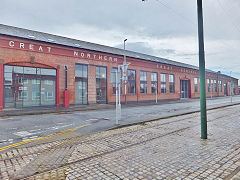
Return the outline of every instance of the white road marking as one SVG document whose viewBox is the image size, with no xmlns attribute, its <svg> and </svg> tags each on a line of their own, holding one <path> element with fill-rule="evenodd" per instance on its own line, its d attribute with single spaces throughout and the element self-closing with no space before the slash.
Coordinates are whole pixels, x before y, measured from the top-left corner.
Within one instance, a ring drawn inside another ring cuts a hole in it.
<svg viewBox="0 0 240 180">
<path fill-rule="evenodd" d="M 88 120 L 84 120 L 87 121 L 95 121 L 99 119 L 86 119 Z"/>
<path fill-rule="evenodd" d="M 66 127 L 74 125 L 72 124 L 68 124 L 66 125 L 60 126 L 56 126 L 48 128 L 46 129 L 51 130 L 55 130 L 60 129 Z"/>
<path fill-rule="evenodd" d="M 41 129 L 32 129 L 34 130 L 29 130 L 30 132 L 34 132 L 38 131 L 42 132 Z"/>
<path fill-rule="evenodd" d="M 26 137 L 22 138 L 22 141 L 31 140 L 35 140 L 35 139 L 39 137 L 37 136 L 32 136 L 30 137 Z"/>
<path fill-rule="evenodd" d="M 5 118 L 6 117 L 2 117 L 1 116 L 0 121 L 9 120 L 15 119 L 13 117 L 9 117 Z"/>
<path fill-rule="evenodd" d="M 27 131 L 18 131 L 20 132 L 16 132 L 12 134 L 22 137 L 30 136 L 35 134 L 37 133 L 31 133 Z"/>
</svg>

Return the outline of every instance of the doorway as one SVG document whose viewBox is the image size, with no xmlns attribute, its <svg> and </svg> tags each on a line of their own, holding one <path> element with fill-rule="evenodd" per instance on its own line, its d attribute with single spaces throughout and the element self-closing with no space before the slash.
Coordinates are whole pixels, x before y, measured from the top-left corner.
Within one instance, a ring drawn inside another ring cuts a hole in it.
<svg viewBox="0 0 240 180">
<path fill-rule="evenodd" d="M 224 95 L 227 96 L 227 85 L 228 84 L 224 83 Z"/>
<path fill-rule="evenodd" d="M 107 102 L 107 71 L 106 67 L 101 67 L 97 66 L 96 69 L 96 103 L 101 104 L 106 104 Z"/>
<path fill-rule="evenodd" d="M 190 90 L 189 85 L 190 83 L 189 82 L 191 81 L 187 80 L 180 80 L 180 86 L 181 94 L 181 98 L 189 98 L 190 96 Z"/>
</svg>

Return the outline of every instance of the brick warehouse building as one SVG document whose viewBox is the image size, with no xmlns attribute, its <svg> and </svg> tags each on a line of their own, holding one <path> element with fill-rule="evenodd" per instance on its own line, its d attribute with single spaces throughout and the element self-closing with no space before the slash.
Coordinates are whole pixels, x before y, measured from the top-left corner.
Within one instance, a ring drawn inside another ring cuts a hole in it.
<svg viewBox="0 0 240 180">
<path fill-rule="evenodd" d="M 127 74 L 128 78 L 127 87 L 127 94 L 122 96 L 121 101 L 133 102 L 148 101 L 155 100 L 156 92 L 158 100 L 189 98 L 199 98 L 199 76 L 198 67 L 157 57 L 96 44 L 39 32 L 4 25 L 0 25 L 0 109 L 6 108 L 17 108 L 39 106 L 55 106 L 80 104 L 107 103 L 115 103 L 115 84 L 111 84 L 111 72 L 116 71 L 117 66 L 123 64 L 123 56 L 126 55 L 127 62 L 131 63 L 128 68 Z M 207 96 L 219 96 L 230 95 L 231 88 L 238 95 L 238 79 L 216 72 L 206 70 L 206 88 Z M 122 86 L 122 92 L 124 92 L 124 86 Z"/>
</svg>

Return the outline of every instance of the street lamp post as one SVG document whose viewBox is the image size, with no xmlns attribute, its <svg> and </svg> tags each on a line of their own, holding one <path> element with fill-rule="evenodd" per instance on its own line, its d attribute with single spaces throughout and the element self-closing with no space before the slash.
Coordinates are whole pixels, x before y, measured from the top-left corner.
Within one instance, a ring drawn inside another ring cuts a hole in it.
<svg viewBox="0 0 240 180">
<path fill-rule="evenodd" d="M 202 0 L 197 0 L 197 4 L 198 20 L 198 29 L 199 47 L 199 67 L 200 85 L 200 103 L 201 109 L 200 107 L 201 113 L 201 138 L 203 139 L 207 139 L 207 121 L 206 102 L 206 97 L 205 78 L 205 59 L 204 46 L 204 42 L 203 23 L 203 17 L 202 4 Z"/>
<path fill-rule="evenodd" d="M 119 115 L 118 100 L 118 82 L 119 84 L 118 79 L 118 70 L 114 73 L 116 73 L 115 76 L 116 74 L 115 79 L 116 85 L 115 83 L 116 89 L 116 125 L 118 125 L 119 121 Z"/>
<path fill-rule="evenodd" d="M 231 102 L 232 104 L 232 80 L 230 80 L 230 90 Z M 231 72 L 230 70 L 230 78 L 231 76 L 232 70 Z"/>
<path fill-rule="evenodd" d="M 125 65 L 126 64 L 126 60 L 125 49 L 125 44 L 127 40 L 126 38 L 124 41 L 124 60 L 123 64 Z M 125 94 L 124 92 L 125 96 L 125 105 L 126 103 L 126 82 L 127 82 L 125 78 L 124 80 L 124 84 Z M 126 72 L 125 71 L 125 73 L 126 73 Z"/>
<path fill-rule="evenodd" d="M 213 97 L 213 80 L 210 80 L 211 86 L 211 100 Z"/>
<path fill-rule="evenodd" d="M 121 80 L 124 81 L 125 87 L 125 104 L 126 102 L 126 86 L 127 78 L 126 73 L 128 66 L 131 63 L 127 63 L 126 60 L 125 51 L 124 54 L 124 61 L 122 65 L 118 65 L 118 66 L 115 76 L 116 95 L 116 125 L 120 124 L 119 123 L 119 120 L 121 120 Z M 124 41 L 124 51 L 125 49 L 125 43 L 127 40 L 126 38 Z M 122 73 L 123 71 L 123 75 Z"/>
<path fill-rule="evenodd" d="M 203 139 L 207 139 L 207 122 L 206 103 L 206 94 L 205 75 L 205 63 L 204 44 L 203 25 L 203 15 L 202 4 L 202 0 L 197 0 L 197 5 L 198 23 L 198 30 L 199 48 L 199 67 L 200 85 L 200 103 L 201 109 L 200 107 L 201 113 L 201 138 Z M 143 0 L 141 1 L 145 1 L 147 0 Z"/>
</svg>

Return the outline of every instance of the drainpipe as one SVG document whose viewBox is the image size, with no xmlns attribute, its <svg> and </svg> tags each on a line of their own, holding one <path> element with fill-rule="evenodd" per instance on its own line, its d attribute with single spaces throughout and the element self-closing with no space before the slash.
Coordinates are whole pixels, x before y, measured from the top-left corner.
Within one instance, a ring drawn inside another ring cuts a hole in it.
<svg viewBox="0 0 240 180">
<path fill-rule="evenodd" d="M 67 90 L 67 78 L 68 68 L 69 67 L 65 66 L 65 90 Z"/>
<path fill-rule="evenodd" d="M 65 83 L 64 98 L 64 106 L 65 108 L 69 108 L 69 94 L 67 81 L 68 75 L 68 68 L 65 64 L 64 68 L 65 70 Z"/>
</svg>

